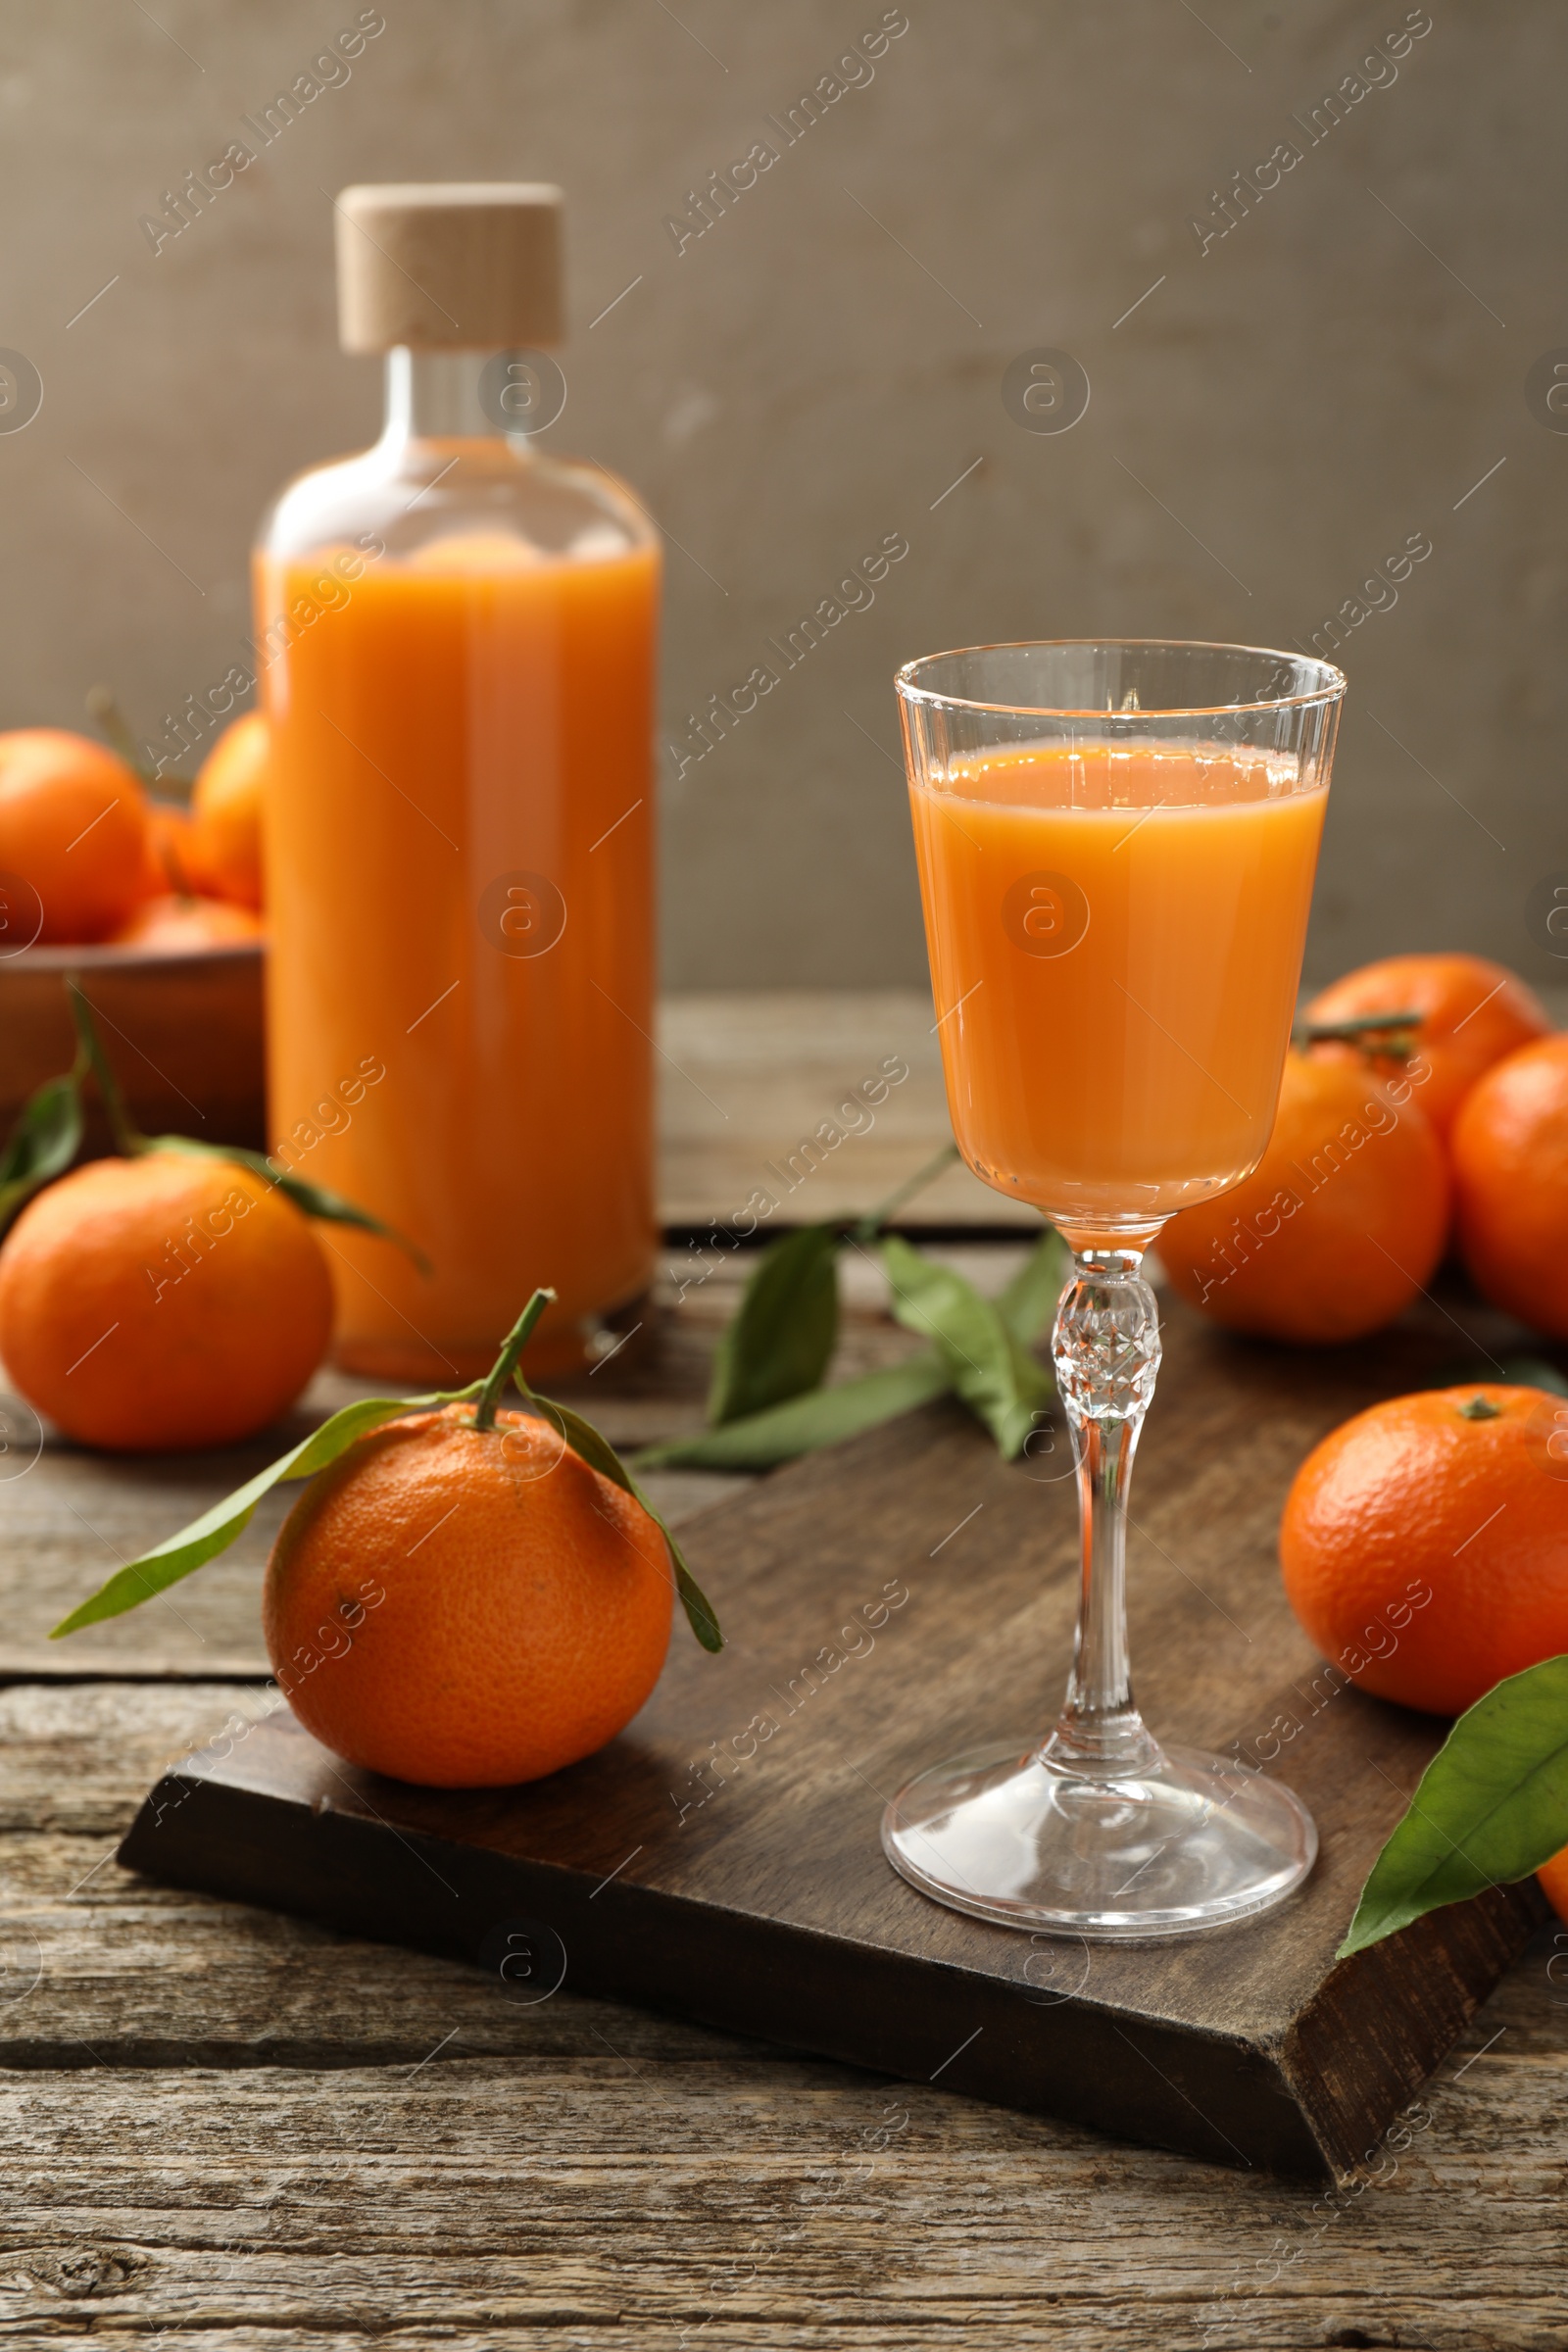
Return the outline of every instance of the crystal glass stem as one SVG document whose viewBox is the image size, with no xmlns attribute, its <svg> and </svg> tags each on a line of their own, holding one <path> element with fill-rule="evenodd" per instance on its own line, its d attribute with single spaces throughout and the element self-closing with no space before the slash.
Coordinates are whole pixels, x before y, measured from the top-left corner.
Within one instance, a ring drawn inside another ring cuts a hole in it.
<svg viewBox="0 0 1568 2352">
<path fill-rule="evenodd" d="M 1061 1771 L 1082 1771 L 1100 1780 L 1148 1772 L 1160 1754 L 1134 1702 L 1128 1659 L 1125 1601 L 1125 1541 L 1127 1494 L 1139 1437 L 1161 1358 L 1154 1294 L 1141 1275 L 1142 1249 L 1075 1249 L 1072 1274 L 1059 1302 L 1052 1341 L 1059 1392 L 1073 1434 L 1080 1508 L 1080 1598 L 1074 1660 L 1061 1716 L 1043 1749 L 1043 1760 Z"/>
</svg>

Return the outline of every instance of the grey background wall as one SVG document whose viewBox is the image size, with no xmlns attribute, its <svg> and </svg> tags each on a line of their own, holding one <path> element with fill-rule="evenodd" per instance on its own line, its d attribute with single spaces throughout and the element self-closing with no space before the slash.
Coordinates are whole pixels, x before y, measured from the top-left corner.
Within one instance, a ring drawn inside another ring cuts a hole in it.
<svg viewBox="0 0 1568 2352">
<path fill-rule="evenodd" d="M 246 629 L 245 549 L 262 505 L 290 471 L 370 438 L 380 405 L 376 367 L 335 352 L 330 191 L 355 178 L 548 176 L 569 193 L 569 404 L 551 440 L 622 470 L 669 532 L 664 751 L 665 969 L 673 985 L 875 984 L 924 975 L 889 677 L 913 653 L 991 637 L 1115 632 L 1308 642 L 1336 612 L 1351 687 L 1308 960 L 1317 977 L 1391 948 L 1459 944 L 1562 978 L 1526 912 L 1532 886 L 1568 862 L 1562 754 L 1568 723 L 1568 437 L 1526 373 L 1568 339 L 1568 17 L 1549 1 L 1204 0 L 906 0 L 906 27 L 863 65 L 837 62 L 884 21 L 880 0 L 382 0 L 383 30 L 265 147 L 241 127 L 360 15 L 358 1 L 9 0 L 0 23 L 0 173 L 6 224 L 0 337 L 42 376 L 44 406 L 24 431 L 0 432 L 0 723 L 80 723 L 86 686 L 113 679 L 142 735 L 223 674 Z M 909 553 L 705 759 L 686 726 L 892 532 Z M 1069 353 L 1092 391 L 1071 430 L 1028 430 L 1002 396 L 1008 366 L 1042 347 Z M 156 253 L 140 220 L 239 136 L 258 159 Z M 699 236 L 688 193 L 762 142 L 778 156 Z M 787 110 L 832 75 L 819 120 L 790 139 Z M 1432 547 L 1400 582 L 1375 570 L 1414 536 Z"/>
</svg>

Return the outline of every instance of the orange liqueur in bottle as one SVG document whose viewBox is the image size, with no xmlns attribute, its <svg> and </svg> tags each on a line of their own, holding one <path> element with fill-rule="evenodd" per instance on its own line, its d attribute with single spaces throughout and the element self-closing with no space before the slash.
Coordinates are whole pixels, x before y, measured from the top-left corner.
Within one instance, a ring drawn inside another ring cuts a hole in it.
<svg viewBox="0 0 1568 2352">
<path fill-rule="evenodd" d="M 390 1244 L 341 1225 L 319 1226 L 337 1280 L 337 1360 L 360 1374 L 446 1386 L 478 1374 L 536 1284 L 560 1293 L 527 1361 L 538 1372 L 588 1361 L 596 1333 L 649 1285 L 657 1238 L 653 1192 L 653 702 L 661 556 L 643 511 L 610 474 L 544 454 L 564 384 L 544 348 L 560 341 L 559 190 L 530 185 L 354 187 L 338 203 L 340 315 L 345 348 L 385 353 L 387 420 L 373 449 L 305 473 L 267 516 L 255 562 L 256 602 L 273 751 L 268 841 L 270 1092 L 273 1148 L 285 1165 L 364 1205 L 419 1247 L 429 1273 Z"/>
</svg>

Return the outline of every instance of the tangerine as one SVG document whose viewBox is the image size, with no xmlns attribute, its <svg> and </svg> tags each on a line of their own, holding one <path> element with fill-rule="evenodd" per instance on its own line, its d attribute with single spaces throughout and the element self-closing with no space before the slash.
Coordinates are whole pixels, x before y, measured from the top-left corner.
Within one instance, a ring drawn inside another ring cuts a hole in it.
<svg viewBox="0 0 1568 2352">
<path fill-rule="evenodd" d="M 1492 1302 L 1552 1336 L 1568 1337 L 1568 1035 L 1552 1035 L 1521 1048 L 1491 1068 L 1467 1097 L 1450 1137 L 1460 1252 L 1475 1284 Z"/>
<path fill-rule="evenodd" d="M 0 733 L 0 874 L 23 887 L 26 906 L 7 905 L 7 926 L 19 935 L 5 944 L 91 943 L 104 938 L 128 916 L 148 888 L 148 808 L 136 774 L 103 746 L 62 729 L 35 728 Z"/>
<path fill-rule="evenodd" d="M 1274 1129 L 1259 1167 L 1237 1187 L 1172 1217 L 1158 1239 L 1159 1257 L 1177 1294 L 1228 1328 L 1273 1340 L 1323 1345 L 1348 1342 L 1379 1328 L 1403 1309 L 1427 1282 L 1443 1253 L 1448 1224 L 1449 1181 L 1443 1149 L 1411 1096 L 1410 1079 L 1384 1081 L 1358 1061 L 1291 1053 L 1286 1057 Z"/>
<path fill-rule="evenodd" d="M 261 711 L 251 711 L 232 721 L 218 739 L 198 772 L 192 798 L 190 854 L 197 882 L 205 889 L 257 910 L 263 906 L 263 816 L 270 747 L 268 723 Z"/>
<path fill-rule="evenodd" d="M 331 1329 L 332 1290 L 325 1259 L 306 1218 L 279 1190 L 242 1165 L 215 1158 L 157 1152 L 127 1159 L 103 1159 L 76 1169 L 41 1193 L 24 1209 L 0 1250 L 0 1350 L 16 1389 L 70 1436 L 85 1445 L 135 1452 L 215 1446 L 246 1438 L 273 1421 L 301 1391 L 324 1355 Z"/>
<path fill-rule="evenodd" d="M 1536 1872 L 1536 1877 L 1559 1918 L 1568 1921 L 1568 1847 Z"/>
<path fill-rule="evenodd" d="M 1446 1137 L 1465 1095 L 1487 1069 L 1517 1047 L 1549 1031 L 1549 1018 L 1536 994 L 1506 966 L 1467 954 L 1422 954 L 1389 957 L 1358 968 L 1320 993 L 1305 1009 L 1308 1024 L 1341 1023 L 1380 1012 L 1414 1011 L 1422 1015 L 1413 1032 L 1414 1052 L 1408 1061 L 1347 1043 L 1315 1045 L 1315 1054 L 1344 1059 L 1368 1058 L 1381 1076 L 1392 1076 L 1407 1068 L 1425 1114 L 1441 1137 Z"/>
<path fill-rule="evenodd" d="M 1568 1400 L 1530 1388 L 1484 1385 L 1421 1393 L 1379 1403 L 1334 1430 L 1304 1460 L 1291 1487 L 1280 1528 L 1280 1555 L 1287 1596 L 1303 1627 L 1327 1657 L 1366 1691 L 1445 1716 L 1460 1713 L 1506 1676 L 1568 1650 Z"/>
<path fill-rule="evenodd" d="M 144 901 L 112 936 L 109 944 L 138 947 L 157 952 L 191 952 L 253 941 L 263 936 L 262 920 L 252 909 L 227 900 L 182 894 L 168 894 Z"/>
<path fill-rule="evenodd" d="M 356 1443 L 303 1493 L 272 1544 L 264 1592 L 264 1632 L 279 1686 L 305 1728 L 349 1762 L 404 1780 L 441 1787 L 498 1787 L 546 1776 L 593 1752 L 621 1730 L 647 1699 L 662 1667 L 670 1636 L 673 1585 L 667 1545 L 658 1525 L 633 1496 L 586 1463 L 549 1423 L 513 1411 L 478 1429 L 473 1404 L 457 1404 L 389 1422 Z"/>
</svg>

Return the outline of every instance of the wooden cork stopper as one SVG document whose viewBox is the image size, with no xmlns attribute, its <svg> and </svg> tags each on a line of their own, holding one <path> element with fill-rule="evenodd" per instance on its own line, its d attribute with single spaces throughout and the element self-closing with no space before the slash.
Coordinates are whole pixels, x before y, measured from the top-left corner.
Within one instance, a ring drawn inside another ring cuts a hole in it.
<svg viewBox="0 0 1568 2352">
<path fill-rule="evenodd" d="M 396 346 L 491 350 L 547 346 L 562 342 L 561 189 L 545 183 L 362 184 L 342 190 L 335 205 L 340 344 L 350 353 L 382 353 Z"/>
</svg>

